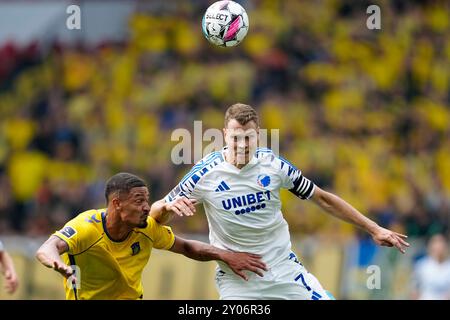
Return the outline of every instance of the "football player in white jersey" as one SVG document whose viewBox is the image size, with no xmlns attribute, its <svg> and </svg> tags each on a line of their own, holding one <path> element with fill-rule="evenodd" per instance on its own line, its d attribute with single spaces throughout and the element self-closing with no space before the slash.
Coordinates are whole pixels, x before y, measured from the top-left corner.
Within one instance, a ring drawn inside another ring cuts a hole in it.
<svg viewBox="0 0 450 320">
<path fill-rule="evenodd" d="M 413 279 L 413 291 L 412 296 L 414 299 L 427 300 L 450 300 L 450 259 L 448 256 L 448 241 L 443 234 L 436 234 L 429 239 L 428 246 L 428 254 L 419 260 L 414 266 Z"/>
<path fill-rule="evenodd" d="M 322 287 L 318 281 L 298 260 L 296 255 L 292 252 L 288 225 L 281 212 L 280 189 L 285 188 L 301 199 L 310 199 L 326 211 L 334 216 L 351 223 L 369 232 L 377 244 L 397 248 L 403 253 L 409 244 L 404 240 L 406 236 L 383 228 L 363 215 L 349 204 L 337 196 L 321 189 L 303 175 L 301 171 L 285 159 L 274 154 L 269 148 L 257 148 L 259 129 L 259 122 L 257 113 L 251 106 L 243 104 L 234 104 L 226 110 L 224 134 L 226 145 L 221 151 L 211 153 L 195 165 L 192 169 L 166 197 L 154 203 L 150 214 L 161 223 L 166 223 L 174 214 L 190 216 L 195 212 L 194 203 L 202 203 L 208 220 L 209 228 L 209 240 L 212 245 L 228 250 L 250 252 L 261 255 L 269 270 L 264 272 L 263 277 L 249 273 L 246 281 L 236 275 L 224 264 L 219 262 L 216 274 L 216 283 L 221 299 L 307 299 L 318 300 L 333 298 Z"/>
</svg>

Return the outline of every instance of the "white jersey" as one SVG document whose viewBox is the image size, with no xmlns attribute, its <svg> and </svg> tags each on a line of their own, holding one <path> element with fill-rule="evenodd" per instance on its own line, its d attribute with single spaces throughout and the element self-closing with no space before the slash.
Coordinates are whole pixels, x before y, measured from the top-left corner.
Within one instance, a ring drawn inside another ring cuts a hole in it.
<svg viewBox="0 0 450 320">
<path fill-rule="evenodd" d="M 450 258 L 442 263 L 439 263 L 435 260 L 429 257 L 426 257 L 417 262 L 414 273 L 415 279 L 415 284 L 420 293 L 419 299 L 424 300 L 446 300 L 450 299 Z"/>
<path fill-rule="evenodd" d="M 0 252 L 4 251 L 4 247 L 2 242 L 0 240 Z"/>
<path fill-rule="evenodd" d="M 209 236 L 210 244 L 220 248 L 243 252 L 249 252 L 262 255 L 262 259 L 269 267 L 288 257 L 291 253 L 291 245 L 288 225 L 281 212 L 280 189 L 284 188 L 288 189 L 297 196 L 303 199 L 308 199 L 313 195 L 315 187 L 313 183 L 302 175 L 301 171 L 286 160 L 276 155 L 269 149 L 259 148 L 248 164 L 240 169 L 227 162 L 224 157 L 225 148 L 220 151 L 211 153 L 196 164 L 192 169 L 181 181 L 165 198 L 165 202 L 170 202 L 179 197 L 183 196 L 194 199 L 203 203 L 209 226 Z M 221 269 L 230 270 L 224 263 L 218 262 Z"/>
</svg>

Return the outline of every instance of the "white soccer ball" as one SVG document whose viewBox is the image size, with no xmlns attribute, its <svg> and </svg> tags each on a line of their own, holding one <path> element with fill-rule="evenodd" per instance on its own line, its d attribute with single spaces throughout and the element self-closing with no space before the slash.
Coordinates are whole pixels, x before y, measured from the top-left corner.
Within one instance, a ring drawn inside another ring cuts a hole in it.
<svg viewBox="0 0 450 320">
<path fill-rule="evenodd" d="M 248 16 L 244 8 L 239 4 L 233 1 L 219 1 L 212 4 L 206 11 L 203 17 L 202 24 L 202 31 L 207 40 L 217 46 L 230 47 L 235 46 L 241 42 L 247 34 L 249 26 L 249 21 Z"/>
</svg>

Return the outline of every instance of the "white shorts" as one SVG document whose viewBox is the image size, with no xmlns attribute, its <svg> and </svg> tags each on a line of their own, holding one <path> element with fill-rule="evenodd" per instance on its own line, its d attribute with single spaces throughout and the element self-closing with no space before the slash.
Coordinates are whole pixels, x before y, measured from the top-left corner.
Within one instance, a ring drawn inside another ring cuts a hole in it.
<svg viewBox="0 0 450 320">
<path fill-rule="evenodd" d="M 275 300 L 279 299 L 294 300 L 327 300 L 334 299 L 321 285 L 317 279 L 310 273 L 306 269 L 297 259 L 295 254 L 291 253 L 287 258 L 271 268 L 267 271 L 263 271 L 265 277 L 261 277 L 251 272 L 245 272 L 249 277 L 248 281 L 244 280 L 231 271 L 224 272 L 218 268 L 216 271 L 216 286 L 222 300 L 261 300 L 268 299 Z"/>
</svg>

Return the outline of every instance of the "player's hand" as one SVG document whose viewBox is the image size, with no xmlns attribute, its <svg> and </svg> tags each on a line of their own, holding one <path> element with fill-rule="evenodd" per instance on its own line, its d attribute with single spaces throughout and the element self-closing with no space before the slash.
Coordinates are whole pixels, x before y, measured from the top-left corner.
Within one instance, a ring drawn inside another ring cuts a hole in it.
<svg viewBox="0 0 450 320">
<path fill-rule="evenodd" d="M 74 273 L 74 270 L 69 266 L 63 263 L 57 262 L 59 261 L 54 261 L 53 268 L 54 270 L 58 272 L 66 278 L 67 278 L 71 277 Z M 75 275 L 74 278 L 75 282 L 76 280 Z"/>
<path fill-rule="evenodd" d="M 7 293 L 12 294 L 15 292 L 19 284 L 17 276 L 14 272 L 11 272 L 10 270 L 6 270 L 4 275 L 5 277 L 5 288 L 7 292 Z"/>
<path fill-rule="evenodd" d="M 189 199 L 185 197 L 181 197 L 171 202 L 165 204 L 165 210 L 167 211 L 171 211 L 178 215 L 179 216 L 193 216 L 196 211 L 195 206 L 195 204 L 197 204 L 196 200 L 192 199 Z"/>
<path fill-rule="evenodd" d="M 404 240 L 408 236 L 380 227 L 372 234 L 373 239 L 378 245 L 392 247 L 396 247 L 400 252 L 404 254 L 406 252 L 406 248 L 410 246 L 410 244 Z"/>
<path fill-rule="evenodd" d="M 232 270 L 232 271 L 238 275 L 246 281 L 248 281 L 248 276 L 242 271 L 246 270 L 251 271 L 262 277 L 264 276 L 262 270 L 267 271 L 267 267 L 263 261 L 261 260 L 261 256 L 254 254 L 250 253 L 230 252 L 226 252 L 223 256 L 223 260 Z"/>
</svg>

